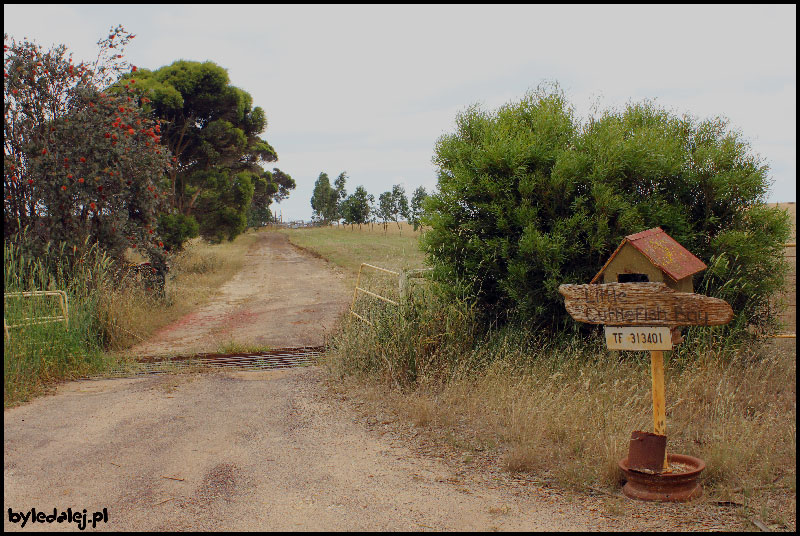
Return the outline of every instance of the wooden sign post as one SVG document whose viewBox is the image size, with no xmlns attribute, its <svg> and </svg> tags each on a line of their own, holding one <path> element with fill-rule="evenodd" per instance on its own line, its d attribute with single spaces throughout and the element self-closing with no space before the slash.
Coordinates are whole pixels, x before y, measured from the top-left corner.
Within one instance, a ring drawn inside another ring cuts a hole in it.
<svg viewBox="0 0 800 536">
<path fill-rule="evenodd" d="M 663 351 L 672 349 L 671 327 L 691 325 L 724 325 L 733 318 L 733 312 L 729 304 L 722 300 L 688 292 L 679 292 L 668 287 L 663 283 L 618 283 L 571 285 L 566 284 L 559 287 L 559 293 L 564 296 L 566 309 L 574 320 L 594 324 L 604 324 L 607 347 L 614 350 L 650 351 L 654 433 L 666 437 L 665 397 Z M 662 469 L 668 470 L 666 451 Z"/>
<path fill-rule="evenodd" d="M 657 350 L 651 351 L 651 374 L 654 433 L 659 435 L 666 436 L 665 393 L 663 355 L 663 351 Z M 663 468 L 664 470 L 668 469 L 666 452 L 665 452 Z"/>
</svg>

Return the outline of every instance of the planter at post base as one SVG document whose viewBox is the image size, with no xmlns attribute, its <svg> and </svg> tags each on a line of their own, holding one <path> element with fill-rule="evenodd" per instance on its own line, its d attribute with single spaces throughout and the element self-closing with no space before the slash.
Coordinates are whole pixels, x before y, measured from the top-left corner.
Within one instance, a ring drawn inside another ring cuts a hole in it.
<svg viewBox="0 0 800 536">
<path fill-rule="evenodd" d="M 625 475 L 627 481 L 623 488 L 623 493 L 630 498 L 652 501 L 679 502 L 688 501 L 700 497 L 702 493 L 702 488 L 698 482 L 700 474 L 705 467 L 705 462 L 701 459 L 686 455 L 674 454 L 668 454 L 667 458 L 670 465 L 674 464 L 687 468 L 680 472 L 653 474 L 631 470 L 628 466 L 628 458 L 621 460 L 618 465 Z"/>
</svg>

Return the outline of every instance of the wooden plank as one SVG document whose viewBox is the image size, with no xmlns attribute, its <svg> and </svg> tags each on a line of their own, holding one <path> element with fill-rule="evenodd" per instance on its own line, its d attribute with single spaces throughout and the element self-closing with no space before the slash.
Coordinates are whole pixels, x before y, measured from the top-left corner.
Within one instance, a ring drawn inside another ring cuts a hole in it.
<svg viewBox="0 0 800 536">
<path fill-rule="evenodd" d="M 652 350 L 672 350 L 672 342 L 671 329 L 668 327 L 663 327 L 643 326 L 639 327 L 627 326 L 605 326 L 605 335 L 607 348 L 611 350 L 627 350 L 631 351 Z"/>
<path fill-rule="evenodd" d="M 664 376 L 663 355 L 663 351 L 651 351 L 651 369 L 654 433 L 659 435 L 666 436 L 665 389 Z M 665 450 L 665 455 L 663 465 L 664 470 L 668 469 L 667 455 Z"/>
<path fill-rule="evenodd" d="M 608 283 L 604 284 L 561 285 L 558 290 L 565 298 L 566 309 L 573 319 L 586 323 L 627 326 L 650 326 L 723 325 L 729 323 L 733 317 L 733 312 L 729 304 L 723 300 L 697 294 L 676 291 L 668 287 L 663 283 Z"/>
</svg>

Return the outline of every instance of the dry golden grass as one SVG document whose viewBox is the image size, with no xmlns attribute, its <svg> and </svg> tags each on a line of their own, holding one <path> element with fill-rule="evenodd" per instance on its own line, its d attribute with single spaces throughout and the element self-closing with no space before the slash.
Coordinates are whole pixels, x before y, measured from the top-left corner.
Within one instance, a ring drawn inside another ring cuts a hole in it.
<svg viewBox="0 0 800 536">
<path fill-rule="evenodd" d="M 421 226 L 414 230 L 414 226 L 405 221 L 398 222 L 388 222 L 387 224 L 379 223 L 370 223 L 359 225 L 334 224 L 328 228 L 350 232 L 366 233 L 375 234 L 375 233 L 386 236 L 414 236 L 418 237 L 426 228 Z"/>
<path fill-rule="evenodd" d="M 449 382 L 420 380 L 412 389 L 399 389 L 371 375 L 352 376 L 338 383 L 357 398 L 370 401 L 374 411 L 391 414 L 466 457 L 487 452 L 506 471 L 524 473 L 579 492 L 592 488 L 618 493 L 622 475 L 616 463 L 627 455 L 631 431 L 653 429 L 649 363 L 645 355 L 628 354 L 617 360 L 606 354 L 589 361 L 579 351 L 562 348 L 556 365 L 544 355 L 514 355 L 513 349 L 480 372 L 456 374 Z M 706 502 L 731 501 L 742 504 L 742 516 L 754 515 L 792 531 L 796 524 L 796 396 L 794 346 L 782 340 L 780 348 L 772 345 L 744 351 L 732 359 L 708 353 L 694 363 L 680 366 L 667 360 L 666 378 L 668 451 L 697 456 L 708 464 L 702 476 Z"/>
</svg>

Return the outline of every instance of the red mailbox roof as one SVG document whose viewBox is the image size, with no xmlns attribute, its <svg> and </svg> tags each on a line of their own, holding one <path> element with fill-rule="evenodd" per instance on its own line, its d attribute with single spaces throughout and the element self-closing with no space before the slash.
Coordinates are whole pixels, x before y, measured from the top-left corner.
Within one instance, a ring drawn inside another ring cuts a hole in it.
<svg viewBox="0 0 800 536">
<path fill-rule="evenodd" d="M 612 260 L 625 244 L 629 243 L 649 259 L 653 264 L 664 272 L 675 281 L 688 277 L 707 268 L 705 264 L 663 231 L 660 227 L 658 227 L 627 236 L 590 283 L 595 283 Z"/>
</svg>

